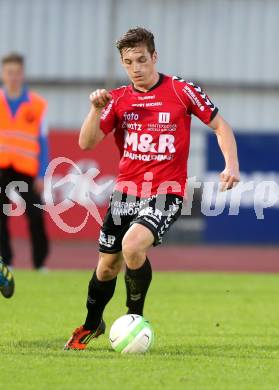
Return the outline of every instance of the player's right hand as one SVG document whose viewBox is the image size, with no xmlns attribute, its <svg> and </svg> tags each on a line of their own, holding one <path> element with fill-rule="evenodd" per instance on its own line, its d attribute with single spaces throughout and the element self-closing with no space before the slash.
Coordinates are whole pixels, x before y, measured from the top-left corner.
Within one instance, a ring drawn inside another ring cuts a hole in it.
<svg viewBox="0 0 279 390">
<path fill-rule="evenodd" d="M 240 181 L 239 168 L 232 168 L 226 167 L 220 174 L 221 188 L 220 190 L 221 192 L 229 190 L 235 187 L 239 182 Z"/>
<path fill-rule="evenodd" d="M 112 95 L 105 89 L 97 89 L 90 94 L 90 100 L 92 104 L 95 108 L 100 109 L 104 108 L 110 101 L 112 99 Z"/>
</svg>

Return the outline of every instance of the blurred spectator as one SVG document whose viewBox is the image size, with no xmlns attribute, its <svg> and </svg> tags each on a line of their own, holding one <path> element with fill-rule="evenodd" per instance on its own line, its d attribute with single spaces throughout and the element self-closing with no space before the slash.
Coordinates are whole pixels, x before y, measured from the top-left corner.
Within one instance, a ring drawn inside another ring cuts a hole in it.
<svg viewBox="0 0 279 390">
<path fill-rule="evenodd" d="M 11 202 L 9 192 L 5 190 L 9 184 L 14 181 L 27 183 L 27 192 L 20 191 L 19 187 L 15 186 L 26 205 L 26 214 L 28 219 L 32 245 L 33 264 L 35 269 L 42 270 L 48 253 L 48 239 L 45 228 L 42 210 L 33 205 L 41 203 L 41 195 L 43 191 L 43 180 L 48 162 L 48 147 L 46 117 L 47 102 L 37 94 L 29 90 L 25 84 L 24 65 L 24 57 L 16 53 L 12 53 L 2 58 L 2 77 L 3 87 L 0 91 L 0 184 L 1 188 L 0 199 L 0 253 L 7 265 L 11 265 L 13 256 L 11 247 L 7 213 L 2 206 Z"/>
</svg>

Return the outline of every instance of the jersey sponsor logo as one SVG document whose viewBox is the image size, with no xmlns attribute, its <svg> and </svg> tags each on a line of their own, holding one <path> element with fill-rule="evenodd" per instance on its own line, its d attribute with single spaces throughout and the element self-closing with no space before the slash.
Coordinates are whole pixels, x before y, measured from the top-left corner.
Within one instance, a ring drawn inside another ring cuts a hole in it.
<svg viewBox="0 0 279 390">
<path fill-rule="evenodd" d="M 139 114 L 134 112 L 126 112 L 123 114 L 124 118 L 125 121 L 134 120 L 136 121 L 139 120 Z"/>
<path fill-rule="evenodd" d="M 163 103 L 161 102 L 148 102 L 150 103 L 145 103 L 145 107 L 162 106 Z"/>
<path fill-rule="evenodd" d="M 160 223 L 161 220 L 163 215 L 162 211 L 156 208 L 155 209 L 149 206 L 139 211 L 138 216 L 147 216 L 154 220 L 155 223 Z"/>
<path fill-rule="evenodd" d="M 158 224 L 151 219 L 151 217 L 147 216 L 145 216 L 141 218 L 142 220 L 147 222 L 147 223 L 152 225 L 155 229 L 158 229 Z"/>
<path fill-rule="evenodd" d="M 147 153 L 151 152 L 154 153 L 163 154 L 167 152 L 171 153 L 175 153 L 176 150 L 174 146 L 175 137 L 171 134 L 160 134 L 157 144 L 154 140 L 153 136 L 150 134 L 143 134 L 139 135 L 138 133 L 133 132 L 129 133 L 127 130 L 125 133 L 125 140 L 124 147 L 126 150 L 129 146 L 135 152 L 139 151 L 143 153 Z"/>
<path fill-rule="evenodd" d="M 170 121 L 170 113 L 168 112 L 159 112 L 159 117 L 158 122 L 161 123 L 169 123 Z"/>
<path fill-rule="evenodd" d="M 119 208 L 121 207 L 114 207 L 112 210 L 112 215 L 121 216 L 128 216 L 128 215 L 132 216 L 137 214 L 139 210 L 139 208 L 133 207 Z"/>
<path fill-rule="evenodd" d="M 108 105 L 103 111 L 101 116 L 101 120 L 105 120 L 109 114 L 112 109 L 114 101 L 114 99 L 112 99 Z"/>
<path fill-rule="evenodd" d="M 190 85 L 191 85 L 200 96 L 203 100 L 206 105 L 209 106 L 212 111 L 213 111 L 215 107 L 214 105 L 208 97 L 204 92 L 201 87 L 200 87 L 196 85 L 192 82 L 187 83 Z"/>
<path fill-rule="evenodd" d="M 106 247 L 110 248 L 114 245 L 116 238 L 114 235 L 108 235 L 101 231 L 100 234 L 99 241 L 100 245 L 102 245 Z"/>
<path fill-rule="evenodd" d="M 114 210 L 117 209 L 125 210 L 131 208 L 136 210 L 136 214 L 140 209 L 141 208 L 147 204 L 152 200 L 158 196 L 157 194 L 154 194 L 147 198 L 141 199 L 142 200 L 131 201 L 113 200 L 113 198 L 117 195 L 114 192 L 111 198 L 111 205 Z"/>
<path fill-rule="evenodd" d="M 137 215 L 144 206 L 144 210 L 146 209 L 145 205 L 149 203 L 152 200 L 158 196 L 156 194 L 144 199 L 133 201 L 113 201 L 111 204 L 111 211 L 112 215 L 117 216 L 130 216 Z"/>
<path fill-rule="evenodd" d="M 147 107 L 162 106 L 163 103 L 161 102 L 149 102 L 145 103 L 134 103 L 130 106 L 135 107 Z"/>
<path fill-rule="evenodd" d="M 138 96 L 138 100 L 146 100 L 155 99 L 156 97 L 156 95 L 149 95 L 147 96 Z"/>
<path fill-rule="evenodd" d="M 204 107 L 202 103 L 201 102 L 198 97 L 187 84 L 183 89 L 183 92 L 186 93 L 189 98 L 190 98 L 194 105 L 198 105 L 196 106 L 202 111 L 204 111 Z"/>
<path fill-rule="evenodd" d="M 154 160 L 158 161 L 171 160 L 173 159 L 173 155 L 156 154 L 152 155 L 147 154 L 143 154 L 128 152 L 126 149 L 123 154 L 123 156 L 132 160 L 147 161 L 154 161 Z"/>
<path fill-rule="evenodd" d="M 164 132 L 167 131 L 172 132 L 177 130 L 177 124 L 173 123 L 169 124 L 161 123 L 148 123 L 147 126 L 147 130 L 150 131 Z"/>
<path fill-rule="evenodd" d="M 132 120 L 136 121 L 139 120 L 140 116 L 138 113 L 133 112 L 129 112 L 129 113 L 126 112 L 123 114 L 124 120 L 121 127 L 127 129 L 141 131 L 142 129 L 142 124 L 137 122 L 133 122 L 131 123 L 127 121 L 132 121 Z"/>
<path fill-rule="evenodd" d="M 132 123 L 128 123 L 124 122 L 123 121 L 122 128 L 125 128 L 133 130 L 141 131 L 142 129 L 142 124 L 136 122 Z"/>
</svg>

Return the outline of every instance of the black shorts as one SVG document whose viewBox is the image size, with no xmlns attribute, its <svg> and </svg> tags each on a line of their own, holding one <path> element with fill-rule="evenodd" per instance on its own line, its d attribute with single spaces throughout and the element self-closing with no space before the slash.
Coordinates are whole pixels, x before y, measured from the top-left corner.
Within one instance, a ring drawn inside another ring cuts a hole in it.
<svg viewBox="0 0 279 390">
<path fill-rule="evenodd" d="M 146 199 L 136 197 L 115 191 L 111 196 L 109 207 L 105 216 L 100 234 L 99 243 L 99 251 L 105 253 L 116 253 L 122 250 L 122 241 L 125 234 L 133 223 L 138 223 L 145 226 L 153 233 L 154 239 L 153 246 L 161 244 L 163 237 L 173 223 L 177 220 L 181 213 L 183 198 L 180 196 L 172 194 L 160 195 L 154 195 Z"/>
</svg>

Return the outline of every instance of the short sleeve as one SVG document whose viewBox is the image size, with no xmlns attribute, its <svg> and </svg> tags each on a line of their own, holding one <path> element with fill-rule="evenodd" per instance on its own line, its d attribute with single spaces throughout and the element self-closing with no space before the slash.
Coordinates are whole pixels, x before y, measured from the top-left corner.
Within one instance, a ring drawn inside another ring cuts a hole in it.
<svg viewBox="0 0 279 390">
<path fill-rule="evenodd" d="M 115 109 L 115 102 L 114 98 L 113 98 L 102 111 L 100 122 L 100 127 L 102 131 L 103 131 L 105 135 L 113 131 L 116 126 L 117 120 Z"/>
<path fill-rule="evenodd" d="M 208 124 L 212 121 L 217 114 L 218 113 L 218 109 L 211 100 L 207 94 L 203 91 L 201 87 L 197 85 L 192 82 L 187 82 L 181 79 L 176 78 L 176 83 L 177 83 L 175 88 L 178 89 L 179 96 L 187 107 L 188 114 L 193 114 L 200 119 L 203 123 Z"/>
</svg>

